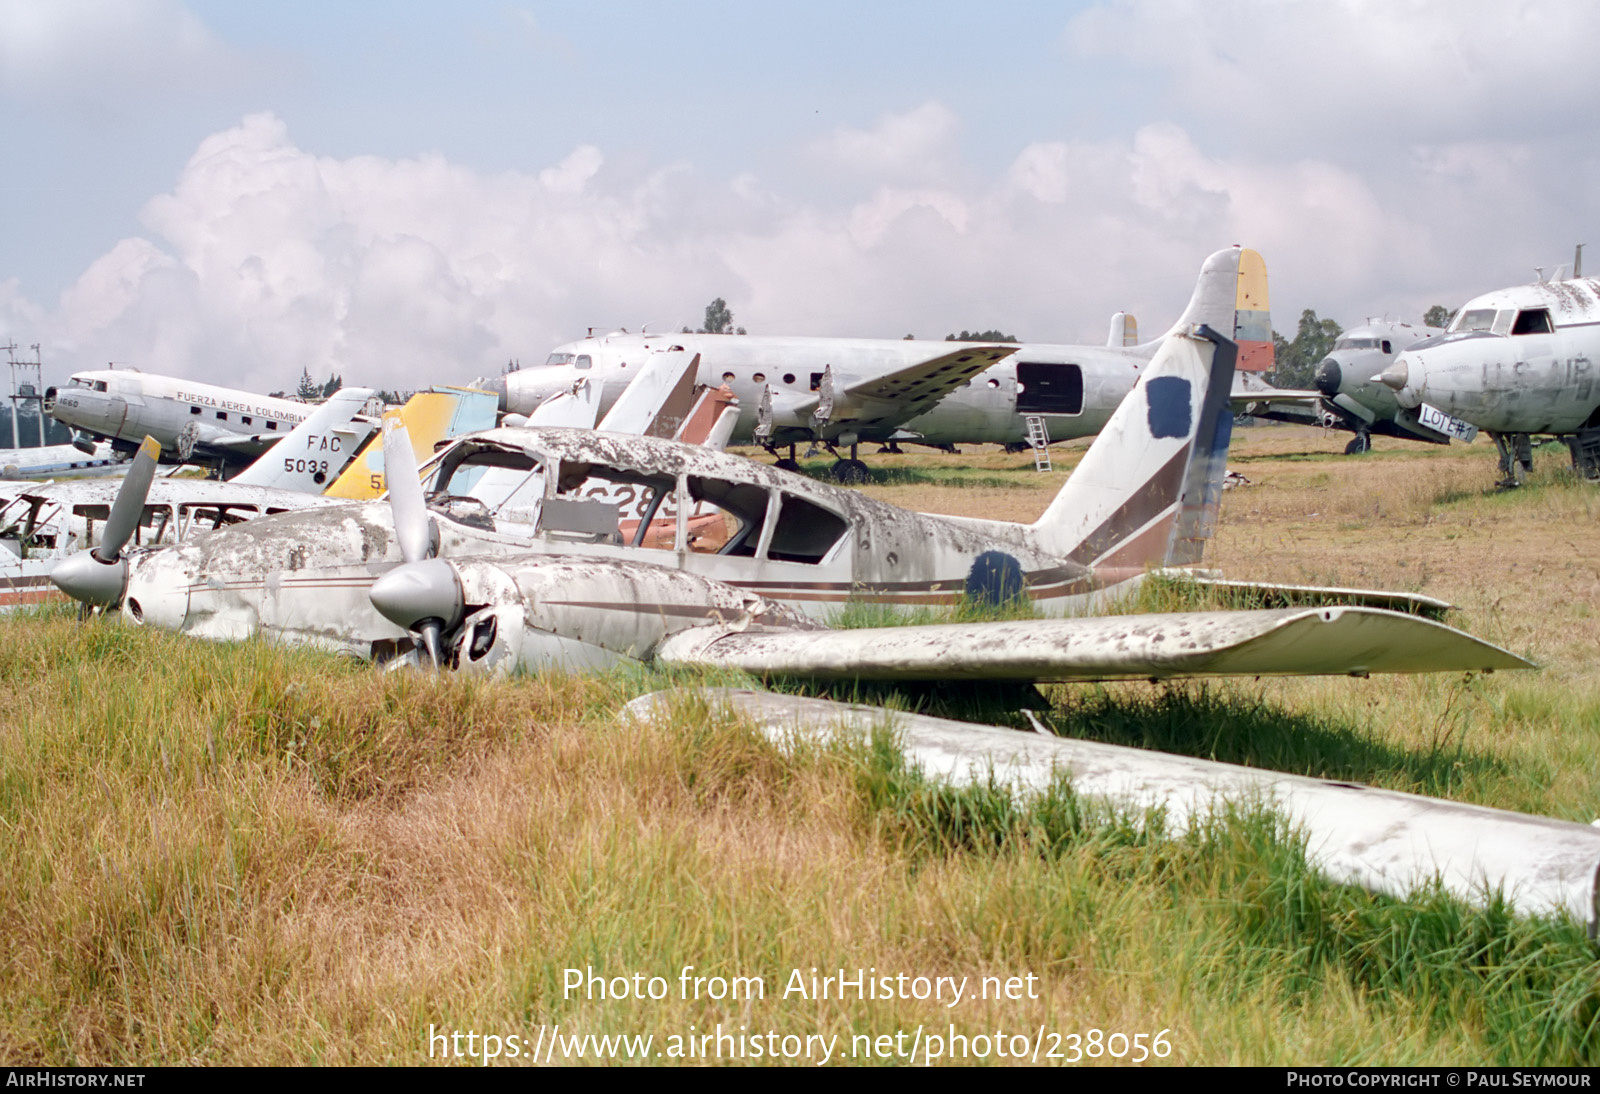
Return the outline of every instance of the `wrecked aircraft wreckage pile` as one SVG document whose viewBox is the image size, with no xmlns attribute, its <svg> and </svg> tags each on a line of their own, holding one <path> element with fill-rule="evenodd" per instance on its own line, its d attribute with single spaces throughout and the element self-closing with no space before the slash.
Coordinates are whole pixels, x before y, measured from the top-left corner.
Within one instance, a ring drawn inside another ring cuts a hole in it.
<svg viewBox="0 0 1600 1094">
<path fill-rule="evenodd" d="M 656 438 L 565 429 L 503 428 L 469 436 L 444 453 L 425 496 L 403 425 L 384 425 L 390 499 L 258 519 L 174 546 L 95 559 L 100 578 L 84 583 L 67 567 L 60 584 L 84 602 L 120 608 L 128 621 L 221 640 L 263 635 L 382 660 L 402 657 L 470 673 L 601 668 L 628 660 L 744 669 L 757 675 L 895 681 L 1032 681 L 1492 670 L 1532 666 L 1520 657 L 1437 622 L 1370 604 L 1419 606 L 1419 598 L 1364 592 L 1343 606 L 1155 615 L 1082 615 L 1155 573 L 1198 564 L 1216 521 L 1231 423 L 1228 402 L 1236 345 L 1206 327 L 1171 335 L 1045 513 L 1032 525 L 918 514 L 726 453 Z M 1007 601 L 1021 595 L 1055 618 L 835 631 L 821 620 L 850 600 L 901 606 Z M 1376 887 L 1409 885 L 1430 868 L 1419 858 L 1393 870 L 1377 865 L 1332 874 Z M 1594 855 L 1588 857 L 1589 896 L 1539 898 L 1593 919 Z M 1009 763 L 1006 750 L 977 737 L 962 752 L 975 763 Z M 141 505 L 132 477 L 118 508 Z M 1534 839 L 1549 837 L 1536 818 L 1526 818 Z M 1496 860 L 1522 857 L 1515 840 Z M 1562 879 L 1583 873 L 1563 858 Z M 1431 869 L 1460 873 L 1452 859 Z M 1578 840 L 1578 859 L 1595 849 Z"/>
<path fill-rule="evenodd" d="M 162 550 L 131 552 L 121 589 L 60 582 L 87 603 L 120 604 L 128 620 L 221 640 L 264 634 L 378 659 L 413 653 L 464 670 L 591 669 L 630 659 L 725 666 L 759 673 L 881 680 L 978 679 L 1023 681 L 1282 674 L 1448 671 L 1525 667 L 1526 661 L 1441 624 L 1372 606 L 1070 618 L 1031 622 L 935 625 L 835 633 L 816 621 L 853 599 L 904 606 L 1027 597 L 1052 616 L 1086 611 L 1158 570 L 1197 564 L 1215 523 L 1231 420 L 1227 407 L 1235 344 L 1206 328 L 1170 337 L 1047 511 L 1033 525 L 921 515 L 734 456 L 655 438 L 555 429 L 498 429 L 468 438 L 440 460 L 430 505 L 410 474 L 392 475 L 390 501 L 278 515 Z M 402 427 L 386 425 L 386 460 L 412 460 Z M 691 519 L 720 515 L 718 533 L 690 535 Z M 670 549 L 650 534 L 659 521 L 673 528 Z M 622 543 L 625 507 L 633 537 Z"/>
</svg>

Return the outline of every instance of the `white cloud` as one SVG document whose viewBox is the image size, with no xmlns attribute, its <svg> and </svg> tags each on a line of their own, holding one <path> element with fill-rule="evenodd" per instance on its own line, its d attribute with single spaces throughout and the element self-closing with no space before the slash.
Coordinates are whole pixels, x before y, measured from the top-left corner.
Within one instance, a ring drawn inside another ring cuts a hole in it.
<svg viewBox="0 0 1600 1094">
<path fill-rule="evenodd" d="M 874 177 L 883 176 L 899 179 L 919 179 L 944 171 L 954 151 L 954 141 L 959 128 L 959 118 L 948 107 L 936 102 L 929 102 L 907 112 L 886 115 L 870 130 L 841 127 L 815 142 L 812 149 L 819 158 L 835 167 Z"/>
<path fill-rule="evenodd" d="M 1500 138 L 1401 143 L 1372 167 L 1314 146 L 1221 148 L 1198 127 L 1157 120 L 1099 140 L 1041 135 L 996 170 L 964 165 L 955 141 L 962 119 L 934 102 L 864 130 L 840 130 L 802 150 L 835 166 L 826 198 L 747 170 L 710 178 L 684 160 L 625 170 L 590 143 L 539 169 L 485 173 L 432 154 L 409 158 L 318 156 L 299 147 L 276 115 L 257 114 L 202 140 L 171 189 L 145 204 L 142 237 L 118 241 L 51 307 L 23 298 L 15 281 L 0 283 L 0 325 L 79 367 L 108 360 L 265 391 L 291 386 L 302 369 L 393 389 L 467 380 L 516 358 L 531 362 L 590 326 L 696 323 L 707 300 L 724 296 L 742 326 L 764 333 L 942 336 L 961 327 L 999 326 L 1036 340 L 1100 342 L 1110 311 L 1132 309 L 1149 332 L 1177 316 L 1205 254 L 1237 242 L 1266 255 L 1280 330 L 1306 306 L 1348 322 L 1385 309 L 1409 318 L 1570 256 L 1570 237 L 1600 209 L 1588 187 L 1598 154 Z M 1127 30 L 1151 10 L 1135 2 L 1078 26 Z M 1235 3 L 1219 7 L 1224 29 L 1265 8 Z M 1256 95 L 1259 66 L 1236 63 L 1230 70 Z M 1178 25 L 1204 24 L 1200 8 L 1173 7 Z M 1178 77 L 1199 63 L 1169 59 Z M 1264 116 L 1282 119 L 1285 106 L 1267 103 Z M 1222 49 L 1214 33 L 1199 54 Z"/>
<path fill-rule="evenodd" d="M 1515 139 L 1588 127 L 1579 103 L 1592 102 L 1600 88 L 1600 73 L 1592 63 L 1593 42 L 1600 39 L 1600 6 L 1557 0 L 1127 0 L 1093 7 L 1072 20 L 1067 31 L 1067 45 L 1082 57 L 1119 59 L 1166 78 L 1171 103 L 1222 128 L 1302 149 L 1332 142 L 1365 142 L 1369 147 L 1442 140 Z"/>
<path fill-rule="evenodd" d="M 167 0 L 0 0 L 0 89 L 24 98 L 65 92 L 74 98 L 116 99 L 137 92 L 200 85 L 203 81 L 222 77 L 237 60 L 183 4 Z"/>
</svg>

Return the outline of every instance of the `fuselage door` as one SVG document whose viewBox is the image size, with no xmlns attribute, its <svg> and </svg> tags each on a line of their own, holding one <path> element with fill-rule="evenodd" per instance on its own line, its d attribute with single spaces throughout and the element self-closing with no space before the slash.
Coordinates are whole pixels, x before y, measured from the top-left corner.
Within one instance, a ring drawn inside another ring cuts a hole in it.
<svg viewBox="0 0 1600 1094">
<path fill-rule="evenodd" d="M 1060 364 L 1017 362 L 1016 369 L 1018 385 L 1017 406 L 1018 413 L 1073 415 L 1082 414 L 1084 400 L 1083 368 L 1075 364 Z"/>
</svg>

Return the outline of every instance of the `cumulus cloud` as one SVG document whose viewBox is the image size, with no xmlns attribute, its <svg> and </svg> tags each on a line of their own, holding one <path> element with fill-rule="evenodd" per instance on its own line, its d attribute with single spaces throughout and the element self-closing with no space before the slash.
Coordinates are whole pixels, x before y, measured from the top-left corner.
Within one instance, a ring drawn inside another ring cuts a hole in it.
<svg viewBox="0 0 1600 1094">
<path fill-rule="evenodd" d="M 871 129 L 839 128 L 813 143 L 813 152 L 830 166 L 874 178 L 887 176 L 899 179 L 925 179 L 944 170 L 954 153 L 954 139 L 959 129 L 959 120 L 955 113 L 941 103 L 929 102 L 906 112 L 887 114 Z"/>
<path fill-rule="evenodd" d="M 1349 151 L 1401 142 L 1470 140 L 1491 137 L 1512 140 L 1588 127 L 1578 103 L 1591 102 L 1600 88 L 1600 74 L 1590 62 L 1593 42 L 1600 38 L 1600 7 L 1555 0 L 1135 0 L 1094 6 L 1071 20 L 1066 33 L 1067 45 L 1080 57 L 1113 58 L 1152 72 L 1167 83 L 1169 102 L 1241 134 L 1302 149 L 1343 141 Z"/>
<path fill-rule="evenodd" d="M 111 245 L 53 305 L 25 299 L 14 282 L 0 282 L 0 326 L 78 367 L 111 361 L 263 391 L 290 387 L 302 370 L 399 390 L 496 372 L 509 359 L 531 362 L 590 327 L 695 324 L 710 298 L 726 298 L 741 325 L 760 333 L 941 337 L 954 329 L 997 326 L 1040 341 L 1100 342 L 1111 311 L 1133 310 L 1147 331 L 1163 329 L 1184 305 L 1203 257 L 1232 242 L 1259 248 L 1268 260 L 1279 329 L 1290 330 L 1303 306 L 1351 322 L 1384 309 L 1415 320 L 1431 302 L 1453 303 L 1500 282 L 1506 254 L 1517 270 L 1561 260 L 1542 241 L 1557 240 L 1569 256 L 1567 217 L 1593 216 L 1597 199 L 1583 188 L 1597 154 L 1579 150 L 1561 161 L 1539 140 L 1438 140 L 1400 147 L 1376 171 L 1312 148 L 1270 154 L 1219 146 L 1198 127 L 1156 119 L 1101 139 L 1041 135 L 987 173 L 962 165 L 954 138 L 962 121 L 944 105 L 933 102 L 806 146 L 811 157 L 851 165 L 825 197 L 747 170 L 712 178 L 687 161 L 618 168 L 599 145 L 581 144 L 554 162 L 521 171 L 482 172 L 433 154 L 408 158 L 319 156 L 299 146 L 278 116 L 258 113 L 201 141 L 172 188 L 145 204 L 141 235 Z M 1108 10 L 1124 18 L 1147 11 L 1135 3 Z"/>
</svg>

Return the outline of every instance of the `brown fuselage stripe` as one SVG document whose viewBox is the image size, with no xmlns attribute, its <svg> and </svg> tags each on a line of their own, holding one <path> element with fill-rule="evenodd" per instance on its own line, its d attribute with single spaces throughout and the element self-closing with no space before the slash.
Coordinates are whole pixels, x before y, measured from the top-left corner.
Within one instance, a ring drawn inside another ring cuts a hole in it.
<svg viewBox="0 0 1600 1094">
<path fill-rule="evenodd" d="M 1146 526 L 1177 500 L 1189 461 L 1192 445 L 1186 444 L 1177 451 L 1163 467 L 1076 546 L 1068 556 L 1069 561 L 1085 565 L 1118 547 L 1121 541 Z M 1153 561 L 1159 562 L 1164 555 Z"/>
</svg>

